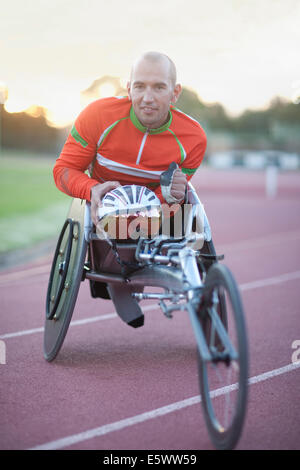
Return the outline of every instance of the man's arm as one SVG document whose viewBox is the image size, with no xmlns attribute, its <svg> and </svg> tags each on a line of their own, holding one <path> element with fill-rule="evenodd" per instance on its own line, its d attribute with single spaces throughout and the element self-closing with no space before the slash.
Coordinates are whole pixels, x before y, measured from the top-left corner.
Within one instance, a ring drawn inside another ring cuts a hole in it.
<svg viewBox="0 0 300 470">
<path fill-rule="evenodd" d="M 97 180 L 89 177 L 85 172 L 93 163 L 97 149 L 97 143 L 101 129 L 100 115 L 97 103 L 92 103 L 81 112 L 76 121 L 69 135 L 60 155 L 55 164 L 53 171 L 54 179 L 57 186 L 61 191 L 72 197 L 83 199 L 91 202 L 91 215 L 93 223 L 97 224 L 98 219 L 97 214 L 97 210 L 101 205 L 101 200 L 107 192 L 121 185 L 116 181 L 101 183 Z"/>
<path fill-rule="evenodd" d="M 53 171 L 54 179 L 58 189 L 72 197 L 84 199 L 90 201 L 91 188 L 100 182 L 89 177 L 85 172 L 92 163 L 96 155 L 98 137 L 101 129 L 101 118 L 97 103 L 93 102 L 81 112 L 75 122 L 59 157 L 56 161 Z"/>
</svg>

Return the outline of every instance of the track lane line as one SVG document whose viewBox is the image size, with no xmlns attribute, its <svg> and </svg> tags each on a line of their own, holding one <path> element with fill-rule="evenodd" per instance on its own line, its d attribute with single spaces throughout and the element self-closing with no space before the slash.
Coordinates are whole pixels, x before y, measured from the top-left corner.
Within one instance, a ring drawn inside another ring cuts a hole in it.
<svg viewBox="0 0 300 470">
<path fill-rule="evenodd" d="M 287 273 L 277 276 L 273 277 L 241 284 L 240 283 L 239 287 L 241 291 L 245 291 L 274 285 L 298 279 L 300 279 L 300 271 L 294 271 L 296 272 Z M 118 313 L 115 312 L 106 314 L 79 320 L 72 321 L 69 326 L 79 326 L 98 321 L 106 320 L 118 317 Z M 33 329 L 23 330 L 16 332 L 8 333 L 0 335 L 0 339 L 7 339 L 11 338 L 24 336 L 32 334 L 40 333 L 44 331 L 44 327 L 39 327 Z M 142 308 L 143 311 L 149 311 L 159 309 L 159 305 L 150 305 Z"/>
<path fill-rule="evenodd" d="M 295 271 L 293 272 L 287 273 L 269 278 L 267 278 L 260 280 L 250 282 L 241 284 L 239 287 L 241 291 L 251 290 L 252 289 L 270 286 L 272 285 L 281 284 L 281 283 L 290 281 L 295 280 L 300 278 L 300 271 Z"/>
<path fill-rule="evenodd" d="M 240 250 L 258 248 L 262 247 L 267 246 L 275 245 L 279 243 L 296 241 L 300 239 L 300 230 L 293 230 L 295 231 L 286 232 L 272 233 L 266 236 L 249 239 L 241 240 L 235 243 L 221 244 L 217 248 L 222 251 L 230 250 L 232 249 L 236 250 Z"/>
<path fill-rule="evenodd" d="M 99 321 L 113 319 L 118 317 L 118 315 L 115 311 L 111 313 L 105 314 L 78 320 L 71 321 L 70 326 L 79 326 Z M 17 337 L 24 336 L 37 333 L 44 332 L 44 327 L 39 327 L 33 329 L 23 330 L 16 332 L 0 335 L 0 339 L 7 339 Z M 159 305 L 151 305 L 143 307 L 143 311 L 149 311 L 159 309 Z"/>
<path fill-rule="evenodd" d="M 28 276 L 34 276 L 36 275 L 50 273 L 51 268 L 51 264 L 45 264 L 47 265 L 43 265 L 26 269 L 24 270 L 16 271 L 4 274 L 0 274 L 0 286 L 3 284 L 9 283 L 9 282 L 21 279 L 28 278 Z"/>
<path fill-rule="evenodd" d="M 119 431 L 130 426 L 163 416 L 187 407 L 201 402 L 201 396 L 199 395 L 183 400 L 130 417 L 85 431 L 39 445 L 33 447 L 27 450 L 56 450 L 71 446 L 78 443 L 108 434 L 112 432 Z M 300 368 L 300 362 L 296 362 L 252 377 L 248 381 L 249 385 L 253 385 Z M 223 395 L 228 392 L 237 388 L 237 384 L 231 384 L 231 385 L 214 390 L 210 393 L 213 398 Z"/>
</svg>

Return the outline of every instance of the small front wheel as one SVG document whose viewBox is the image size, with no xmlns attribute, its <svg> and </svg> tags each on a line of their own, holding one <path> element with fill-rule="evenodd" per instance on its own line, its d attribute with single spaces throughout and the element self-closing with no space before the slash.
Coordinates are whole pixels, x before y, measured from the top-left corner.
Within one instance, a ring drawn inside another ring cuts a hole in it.
<svg viewBox="0 0 300 470">
<path fill-rule="evenodd" d="M 202 326 L 208 349 L 211 355 L 212 361 L 204 361 L 198 353 L 198 363 L 201 400 L 207 427 L 212 441 L 217 449 L 230 449 L 234 448 L 241 434 L 246 411 L 248 380 L 248 353 L 246 328 L 242 303 L 237 285 L 230 271 L 226 266 L 216 263 L 209 270 L 205 282 L 203 294 L 203 300 L 198 314 L 198 318 Z M 226 308 L 226 316 L 219 315 Z"/>
</svg>

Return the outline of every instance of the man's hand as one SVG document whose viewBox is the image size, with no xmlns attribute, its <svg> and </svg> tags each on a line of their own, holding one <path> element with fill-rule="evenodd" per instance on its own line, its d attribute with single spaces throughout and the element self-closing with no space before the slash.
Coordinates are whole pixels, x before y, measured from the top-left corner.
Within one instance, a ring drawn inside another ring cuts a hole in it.
<svg viewBox="0 0 300 470">
<path fill-rule="evenodd" d="M 179 168 L 174 171 L 170 193 L 172 197 L 173 197 L 178 201 L 176 202 L 180 202 L 184 199 L 185 195 L 186 186 L 187 182 L 186 176 Z"/>
<path fill-rule="evenodd" d="M 120 183 L 116 181 L 109 181 L 105 183 L 101 183 L 96 185 L 91 188 L 91 215 L 92 221 L 96 226 L 98 222 L 98 217 L 97 212 L 99 207 L 101 207 L 101 201 L 105 194 L 110 191 L 120 186 Z"/>
<path fill-rule="evenodd" d="M 187 180 L 185 174 L 179 169 L 177 164 L 173 162 L 170 165 L 168 169 L 161 174 L 160 182 L 163 196 L 166 201 L 170 204 L 175 203 L 180 203 L 184 199 L 185 195 Z"/>
</svg>

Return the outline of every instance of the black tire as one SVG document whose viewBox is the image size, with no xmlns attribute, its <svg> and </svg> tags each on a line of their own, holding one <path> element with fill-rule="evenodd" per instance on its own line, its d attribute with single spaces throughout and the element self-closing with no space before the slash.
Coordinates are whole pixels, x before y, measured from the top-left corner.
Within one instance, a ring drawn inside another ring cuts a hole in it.
<svg viewBox="0 0 300 470">
<path fill-rule="evenodd" d="M 74 223 L 71 219 L 67 219 L 64 224 L 59 237 L 56 248 L 52 265 L 48 287 L 46 301 L 46 317 L 49 321 L 53 319 L 57 310 L 65 285 L 66 278 L 68 271 L 71 255 L 73 240 Z"/>
<path fill-rule="evenodd" d="M 65 222 L 59 237 L 51 269 L 46 300 L 46 316 L 44 332 L 44 357 L 49 362 L 55 359 L 63 344 L 70 323 L 77 298 L 82 276 L 86 256 L 87 246 L 84 236 L 83 226 L 80 220 L 74 220 L 69 217 Z M 75 200 L 73 206 L 79 203 Z"/>
<path fill-rule="evenodd" d="M 237 285 L 229 269 L 223 265 L 216 263 L 209 269 L 205 282 L 203 294 L 203 299 L 199 313 L 199 319 L 202 325 L 209 350 L 217 361 L 204 362 L 198 354 L 199 381 L 201 396 L 201 402 L 208 431 L 215 447 L 219 449 L 230 449 L 234 448 L 241 434 L 246 413 L 248 385 L 248 352 L 246 328 L 242 303 Z M 213 315 L 220 316 L 226 332 L 237 354 L 235 359 L 225 351 L 223 343 L 213 327 L 209 310 Z"/>
</svg>

